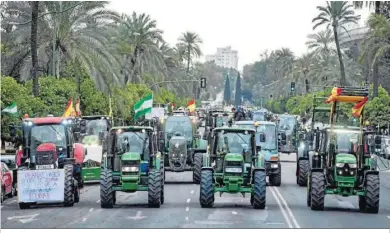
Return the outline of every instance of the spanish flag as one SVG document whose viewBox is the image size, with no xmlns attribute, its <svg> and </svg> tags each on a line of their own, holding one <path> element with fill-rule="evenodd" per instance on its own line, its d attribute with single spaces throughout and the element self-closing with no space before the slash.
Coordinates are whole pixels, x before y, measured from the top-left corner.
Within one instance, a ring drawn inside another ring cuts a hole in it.
<svg viewBox="0 0 390 233">
<path fill-rule="evenodd" d="M 65 111 L 63 115 L 63 117 L 68 117 L 73 116 L 75 115 L 75 111 L 73 107 L 73 98 L 71 97 L 66 106 Z"/>
<path fill-rule="evenodd" d="M 195 110 L 195 99 L 190 100 L 187 104 L 188 110 L 189 108 L 190 113 L 193 113 Z"/>
<path fill-rule="evenodd" d="M 325 103 L 329 103 L 335 100 L 337 96 L 341 95 L 342 91 L 341 88 L 334 87 L 332 90 L 331 94 L 325 102 Z"/>
<path fill-rule="evenodd" d="M 362 111 L 364 108 L 364 107 L 368 100 L 368 97 L 365 97 L 362 101 L 356 104 L 352 109 L 352 113 L 354 117 L 358 117 L 360 116 Z"/>
<path fill-rule="evenodd" d="M 80 99 L 77 99 L 75 107 L 76 116 L 81 116 L 80 103 Z"/>
</svg>

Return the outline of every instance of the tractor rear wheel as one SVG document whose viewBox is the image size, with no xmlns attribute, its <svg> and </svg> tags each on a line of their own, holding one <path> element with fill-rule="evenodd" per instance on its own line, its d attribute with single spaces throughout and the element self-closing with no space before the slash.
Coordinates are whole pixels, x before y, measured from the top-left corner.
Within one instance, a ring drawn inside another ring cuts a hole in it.
<svg viewBox="0 0 390 233">
<path fill-rule="evenodd" d="M 64 166 L 65 176 L 64 195 L 64 206 L 67 207 L 71 207 L 73 206 L 75 201 L 74 198 L 74 178 L 73 173 L 74 175 L 73 165 L 69 164 L 68 164 Z"/>
<path fill-rule="evenodd" d="M 310 181 L 311 181 L 310 187 L 311 199 L 311 210 L 324 210 L 325 194 L 325 177 L 323 173 L 321 172 L 313 172 L 311 175 Z"/>
<path fill-rule="evenodd" d="M 360 198 L 359 203 L 359 207 L 361 211 L 362 210 L 367 213 L 377 213 L 379 212 L 380 192 L 380 180 L 378 175 L 372 174 L 368 174 L 366 177 L 366 181 L 365 186 L 366 192 L 365 196 Z M 360 205 L 364 205 L 361 207 Z"/>
<path fill-rule="evenodd" d="M 163 164 L 162 164 L 160 168 L 160 172 L 161 186 L 161 205 L 164 204 L 164 190 L 165 176 L 164 178 L 165 170 Z"/>
<path fill-rule="evenodd" d="M 308 160 L 300 160 L 298 164 L 299 167 L 298 172 L 297 182 L 299 186 L 304 187 L 307 185 L 307 176 L 310 169 L 309 170 L 310 165 Z"/>
<path fill-rule="evenodd" d="M 114 192 L 112 189 L 113 184 L 112 179 L 112 171 L 108 169 L 104 168 L 101 172 L 100 179 L 100 192 L 101 208 L 113 208 L 115 195 L 114 196 Z"/>
<path fill-rule="evenodd" d="M 270 175 L 269 179 L 271 187 L 272 186 L 280 186 L 281 184 L 281 167 L 279 163 L 279 170 L 277 174 Z"/>
<path fill-rule="evenodd" d="M 256 209 L 264 209 L 266 205 L 266 175 L 265 171 L 259 170 L 257 171 L 255 171 L 254 180 L 253 200 L 253 207 Z"/>
<path fill-rule="evenodd" d="M 156 208 L 160 208 L 161 204 L 162 187 L 161 186 L 161 177 L 160 170 L 159 170 L 154 169 L 149 172 L 148 183 L 148 206 L 151 207 Z"/>
<path fill-rule="evenodd" d="M 193 182 L 196 184 L 200 184 L 201 180 L 201 170 L 203 163 L 203 154 L 201 153 L 195 153 L 194 158 L 193 175 Z"/>
<path fill-rule="evenodd" d="M 311 205 L 311 183 L 310 176 L 308 176 L 307 183 L 307 206 L 310 207 Z"/>
<path fill-rule="evenodd" d="M 210 208 L 213 206 L 215 198 L 214 199 L 213 180 L 213 171 L 209 170 L 202 170 L 201 173 L 200 192 L 200 196 L 199 200 L 202 208 Z"/>
</svg>

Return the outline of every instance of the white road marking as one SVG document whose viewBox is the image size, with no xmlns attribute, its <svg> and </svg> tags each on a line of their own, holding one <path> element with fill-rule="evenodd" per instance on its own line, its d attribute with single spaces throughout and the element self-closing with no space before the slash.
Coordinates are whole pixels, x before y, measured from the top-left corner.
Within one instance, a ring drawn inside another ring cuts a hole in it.
<svg viewBox="0 0 390 233">
<path fill-rule="evenodd" d="M 189 219 L 188 215 L 186 218 L 185 216 L 185 220 L 188 221 Z"/>
<path fill-rule="evenodd" d="M 187 199 L 187 203 L 190 203 L 191 199 L 189 199 L 191 198 Z"/>
<path fill-rule="evenodd" d="M 11 204 L 16 202 L 16 200 L 13 200 L 11 201 L 5 204 Z"/>
<path fill-rule="evenodd" d="M 296 228 L 300 228 L 300 226 L 297 221 L 291 210 L 287 204 L 287 203 L 276 187 L 273 187 L 275 190 L 278 196 L 279 196 L 285 207 Z"/>
<path fill-rule="evenodd" d="M 194 189 L 193 191 L 192 189 L 190 193 L 193 194 L 194 193 Z"/>
<path fill-rule="evenodd" d="M 100 199 L 95 202 L 98 203 L 101 201 L 101 200 Z"/>
<path fill-rule="evenodd" d="M 386 217 L 390 219 L 390 216 L 388 216 Z"/>
<path fill-rule="evenodd" d="M 36 214 L 22 216 L 18 216 L 8 217 L 7 220 L 19 220 L 22 224 L 27 223 L 32 221 L 39 220 L 34 218 L 40 214 L 38 213 Z"/>
<path fill-rule="evenodd" d="M 83 221 L 84 223 L 87 219 L 88 218 L 83 218 L 82 222 Z"/>
<path fill-rule="evenodd" d="M 188 212 L 189 211 L 189 207 L 186 207 L 186 211 Z"/>
<path fill-rule="evenodd" d="M 281 211 L 283 216 L 286 221 L 289 228 L 293 228 L 292 224 L 291 224 L 290 220 L 287 215 L 279 199 L 276 194 L 272 188 L 271 186 L 270 189 Z"/>
<path fill-rule="evenodd" d="M 145 218 L 147 216 L 142 216 L 142 211 L 137 211 L 136 216 L 130 217 L 128 217 L 129 219 L 138 220 Z"/>
<path fill-rule="evenodd" d="M 89 212 L 91 212 L 95 209 L 93 208 L 91 208 L 90 207 Z"/>
<path fill-rule="evenodd" d="M 237 215 L 237 212 L 236 211 L 232 211 L 233 216 L 234 215 Z"/>
</svg>

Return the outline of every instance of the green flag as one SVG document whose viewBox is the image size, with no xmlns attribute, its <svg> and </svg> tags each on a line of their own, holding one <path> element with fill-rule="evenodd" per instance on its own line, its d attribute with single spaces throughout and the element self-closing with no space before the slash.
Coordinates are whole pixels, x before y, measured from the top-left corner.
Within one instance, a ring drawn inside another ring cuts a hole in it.
<svg viewBox="0 0 390 233">
<path fill-rule="evenodd" d="M 17 106 L 15 102 L 14 102 L 9 106 L 7 107 L 2 110 L 2 113 L 17 114 Z"/>
<path fill-rule="evenodd" d="M 153 104 L 153 94 L 149 94 L 149 95 L 145 97 L 135 104 L 133 108 L 134 110 L 134 119 L 135 121 L 139 118 L 147 114 L 147 113 L 151 113 Z"/>
</svg>

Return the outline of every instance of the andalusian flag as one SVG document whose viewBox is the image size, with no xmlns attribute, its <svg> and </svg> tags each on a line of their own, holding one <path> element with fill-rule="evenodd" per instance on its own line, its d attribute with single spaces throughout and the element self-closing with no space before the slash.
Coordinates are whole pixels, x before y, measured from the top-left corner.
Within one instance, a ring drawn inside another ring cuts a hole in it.
<svg viewBox="0 0 390 233">
<path fill-rule="evenodd" d="M 364 107 L 368 100 L 368 97 L 365 97 L 362 101 L 358 103 L 352 108 L 352 112 L 354 117 L 360 117 L 361 114 L 363 109 L 364 109 Z"/>
<path fill-rule="evenodd" d="M 9 106 L 7 107 L 2 110 L 2 113 L 17 114 L 17 106 L 15 102 L 14 102 Z"/>
<path fill-rule="evenodd" d="M 195 99 L 190 100 L 187 104 L 188 110 L 189 108 L 190 113 L 193 113 L 195 110 Z"/>
<path fill-rule="evenodd" d="M 75 107 L 76 116 L 81 116 L 80 103 L 80 99 L 77 99 Z"/>
<path fill-rule="evenodd" d="M 153 94 L 149 94 L 149 95 L 145 97 L 135 104 L 133 108 L 134 110 L 134 121 L 135 121 L 139 118 L 147 114 L 147 113 L 151 113 L 153 105 Z"/>
<path fill-rule="evenodd" d="M 65 111 L 63 115 L 63 117 L 66 117 L 75 116 L 75 111 L 73 107 L 73 98 L 71 97 L 66 106 Z"/>
</svg>

